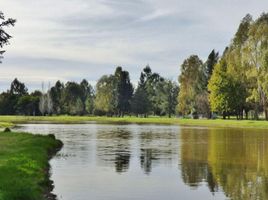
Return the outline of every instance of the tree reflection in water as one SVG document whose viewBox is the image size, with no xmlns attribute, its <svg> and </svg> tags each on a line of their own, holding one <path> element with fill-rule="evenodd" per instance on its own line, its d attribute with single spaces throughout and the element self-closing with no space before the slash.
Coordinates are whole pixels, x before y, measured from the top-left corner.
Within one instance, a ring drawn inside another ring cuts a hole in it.
<svg viewBox="0 0 268 200">
<path fill-rule="evenodd" d="M 160 164 L 167 164 L 172 162 L 173 155 L 177 155 L 178 152 L 177 147 L 177 134 L 171 131 L 167 130 L 166 129 L 164 133 L 162 129 L 162 131 L 153 131 L 155 132 L 149 131 L 145 132 L 145 131 L 141 132 L 139 136 L 140 138 L 140 163 L 141 167 L 144 171 L 145 174 L 149 175 L 152 169 L 152 167 L 156 166 Z"/>
<path fill-rule="evenodd" d="M 115 166 L 115 168 L 116 172 L 121 173 L 128 171 L 131 154 L 130 145 L 130 141 L 132 137 L 131 133 L 127 130 L 125 129 L 121 129 L 117 128 L 119 129 L 107 130 L 105 131 L 101 130 L 101 131 L 97 133 L 97 158 L 103 165 L 104 166 L 111 166 L 111 165 Z"/>
<path fill-rule="evenodd" d="M 183 181 L 192 188 L 196 188 L 202 183 L 206 182 L 211 191 L 214 192 L 219 189 L 223 191 L 228 198 L 236 200 L 268 199 L 268 136 L 266 132 L 262 130 L 244 129 L 201 129 L 197 130 L 193 129 L 181 129 L 181 139 L 182 143 L 181 148 L 181 171 Z"/>
</svg>

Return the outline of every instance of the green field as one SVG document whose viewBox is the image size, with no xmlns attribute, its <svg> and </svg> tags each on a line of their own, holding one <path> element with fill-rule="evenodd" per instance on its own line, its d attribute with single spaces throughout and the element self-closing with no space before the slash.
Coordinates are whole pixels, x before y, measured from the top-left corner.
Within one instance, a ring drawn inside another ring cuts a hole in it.
<svg viewBox="0 0 268 200">
<path fill-rule="evenodd" d="M 17 116 L 0 116 L 0 123 L 7 125 L 25 123 L 58 123 L 62 124 L 67 123 L 85 123 L 89 122 L 106 123 L 127 123 L 150 124 L 176 124 L 188 126 L 195 126 L 218 127 L 239 127 L 244 128 L 242 127 L 249 128 L 268 128 L 268 121 L 258 120 L 260 121 L 248 120 L 237 120 L 233 119 L 229 120 L 215 119 L 216 120 L 198 119 L 184 119 L 178 118 L 156 117 L 141 118 L 135 117 L 126 117 L 122 118 L 114 117 L 102 117 L 80 116 L 42 116 L 37 117 Z"/>
<path fill-rule="evenodd" d="M 0 200 L 39 200 L 48 199 L 44 196 L 49 193 L 50 184 L 48 171 L 49 167 L 48 161 L 51 156 L 61 147 L 62 143 L 52 137 L 46 136 L 34 135 L 23 133 L 17 133 L 7 132 L 9 133 L 0 132 Z"/>
</svg>

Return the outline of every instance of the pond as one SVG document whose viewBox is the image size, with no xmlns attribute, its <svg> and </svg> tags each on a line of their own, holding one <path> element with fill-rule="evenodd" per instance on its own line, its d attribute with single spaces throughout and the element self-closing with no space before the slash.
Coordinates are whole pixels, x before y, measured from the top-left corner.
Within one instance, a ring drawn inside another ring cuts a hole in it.
<svg viewBox="0 0 268 200">
<path fill-rule="evenodd" d="M 268 131 L 264 130 L 244 129 L 187 127 L 175 126 L 149 125 L 82 124 L 72 125 L 44 124 L 27 124 L 18 126 L 16 131 L 22 131 L 43 134 L 54 134 L 65 143 L 64 147 L 51 161 L 51 178 L 54 182 L 55 186 L 53 193 L 57 195 L 59 200 L 160 200 L 197 199 L 202 200 L 217 199 L 268 199 Z"/>
</svg>

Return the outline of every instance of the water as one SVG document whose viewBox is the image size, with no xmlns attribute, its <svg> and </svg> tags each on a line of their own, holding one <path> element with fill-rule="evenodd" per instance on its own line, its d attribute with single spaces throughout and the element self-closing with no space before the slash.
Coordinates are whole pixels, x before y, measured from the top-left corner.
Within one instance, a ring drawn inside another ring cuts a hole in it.
<svg viewBox="0 0 268 200">
<path fill-rule="evenodd" d="M 53 133 L 65 143 L 64 148 L 51 160 L 52 174 L 51 178 L 55 184 L 54 192 L 60 200 L 166 200 L 186 200 L 235 199 L 239 200 L 256 199 L 268 199 L 268 134 L 266 130 L 240 129 L 225 129 L 151 125 L 108 125 L 94 124 L 66 125 L 44 124 L 28 124 L 17 127 L 18 131 L 46 134 Z"/>
</svg>

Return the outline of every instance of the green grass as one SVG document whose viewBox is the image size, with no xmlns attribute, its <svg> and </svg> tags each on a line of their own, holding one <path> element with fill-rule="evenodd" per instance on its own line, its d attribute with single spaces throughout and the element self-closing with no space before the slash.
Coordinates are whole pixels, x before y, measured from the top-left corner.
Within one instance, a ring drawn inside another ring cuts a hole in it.
<svg viewBox="0 0 268 200">
<path fill-rule="evenodd" d="M 14 124 L 9 122 L 0 122 L 0 128 L 12 127 Z"/>
<path fill-rule="evenodd" d="M 132 123 L 145 124 L 143 123 L 150 124 L 175 124 L 191 126 L 195 126 L 218 127 L 225 127 L 258 128 L 268 128 L 268 121 L 241 120 L 234 120 L 236 119 L 226 120 L 218 119 L 214 120 L 198 119 L 199 120 L 189 119 L 170 118 L 164 117 L 151 117 L 147 118 L 127 117 L 122 118 L 114 117 L 103 117 L 81 116 L 40 116 L 35 117 L 19 116 L 0 116 L 0 122 L 9 124 L 14 123 L 14 124 L 35 122 L 40 123 L 58 123 L 62 124 L 67 123 L 84 123 L 88 122 L 107 123 Z"/>
<path fill-rule="evenodd" d="M 56 149 L 61 147 L 61 142 L 48 136 L 33 135 L 24 133 L 17 133 L 7 132 L 9 133 L 0 132 L 0 200 L 44 200 L 44 194 L 49 190 L 49 179 L 48 170 L 49 166 L 48 161 L 50 157 L 55 151 Z"/>
</svg>

